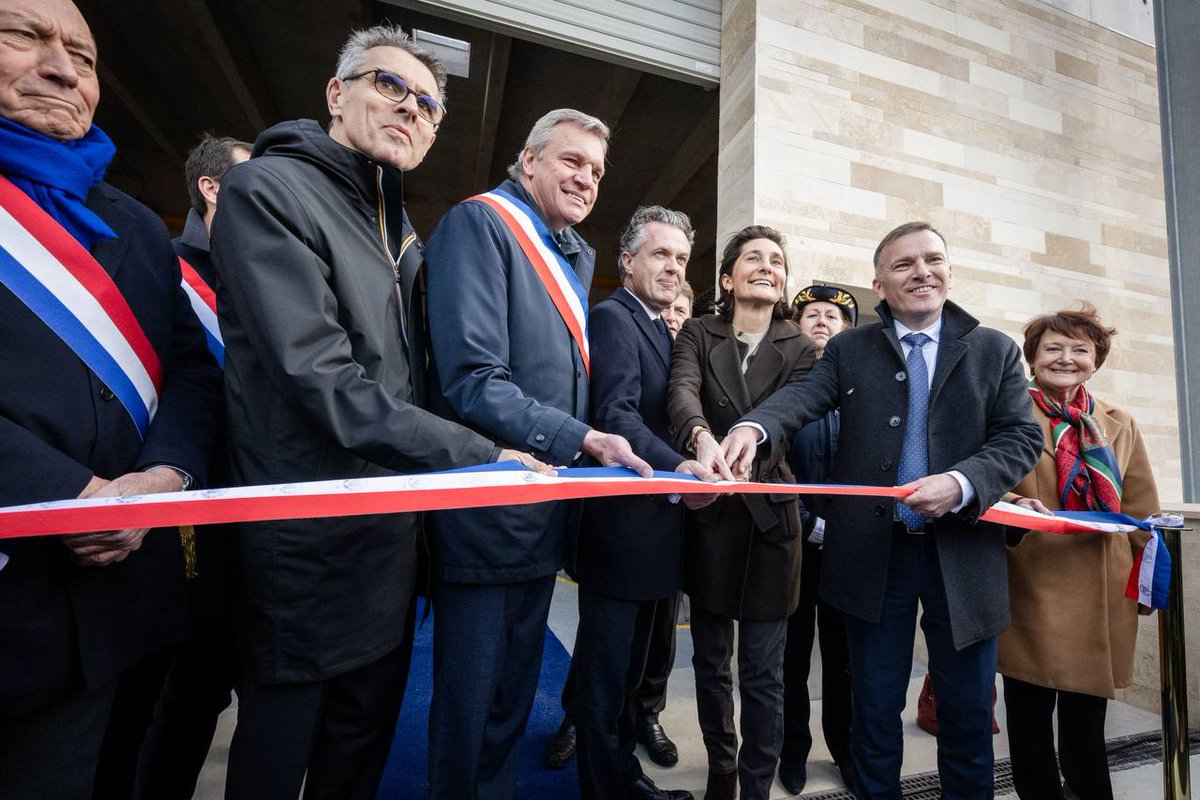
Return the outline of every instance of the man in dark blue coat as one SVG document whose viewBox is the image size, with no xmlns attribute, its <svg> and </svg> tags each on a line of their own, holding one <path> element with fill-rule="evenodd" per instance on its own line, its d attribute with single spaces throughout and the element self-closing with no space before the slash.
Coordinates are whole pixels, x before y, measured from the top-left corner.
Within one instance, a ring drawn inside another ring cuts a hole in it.
<svg viewBox="0 0 1200 800">
<path fill-rule="evenodd" d="M 881 321 L 834 336 L 809 375 L 779 391 L 733 427 L 722 445 L 732 470 L 750 462 L 758 446 L 776 448 L 789 441 L 801 426 L 838 407 L 841 419 L 837 452 L 829 482 L 881 486 L 901 485 L 913 491 L 902 501 L 837 496 L 828 499 L 820 596 L 846 615 L 852 686 L 851 757 L 860 798 L 899 798 L 903 740 L 900 717 L 910 676 L 918 599 L 938 708 L 938 762 L 943 795 L 950 800 L 993 797 L 992 702 L 998 634 L 1010 624 L 1003 529 L 978 521 L 981 514 L 1030 472 L 1044 441 L 1033 417 L 1019 350 L 1010 337 L 984 326 L 948 299 L 952 270 L 943 236 L 925 222 L 911 222 L 888 232 L 874 251 L 875 287 Z"/>
<path fill-rule="evenodd" d="M 204 481 L 219 404 L 219 373 L 180 285 L 180 269 L 162 222 L 147 208 L 102 182 L 116 148 L 91 121 L 99 98 L 95 43 L 85 20 L 68 0 L 12 0 L 0 8 L 0 169 L 13 209 L 25 204 L 82 257 L 94 259 L 96 276 L 113 288 L 151 350 L 139 360 L 162 365 L 155 412 L 142 408 L 116 382 L 130 367 L 114 373 L 56 319 L 50 324 L 34 310 L 45 306 L 13 279 L 32 258 L 10 226 L 0 240 L 0 375 L 0 505 L 175 491 Z M 0 541 L 0 694 L 0 792 L 7 798 L 89 798 L 118 679 L 127 669 L 182 638 L 186 630 L 184 555 L 176 531 L 128 529 L 67 537 Z"/>
<path fill-rule="evenodd" d="M 522 449 L 553 465 L 569 465 L 583 452 L 602 465 L 627 465 L 647 475 L 651 471 L 623 438 L 588 426 L 588 360 L 586 301 L 594 266 L 594 251 L 571 227 L 587 217 L 596 199 L 604 167 L 608 130 L 601 121 L 577 111 L 559 108 L 536 122 L 506 181 L 487 195 L 471 198 L 448 211 L 430 240 L 427 252 L 431 344 L 445 413 L 507 447 Z M 430 796 L 455 800 L 511 797 L 515 789 L 518 748 L 536 688 L 555 573 L 564 565 L 575 506 L 562 501 L 541 504 L 436 513 L 431 521 L 434 568 L 434 689 L 430 717 Z"/>
<path fill-rule="evenodd" d="M 690 792 L 661 790 L 644 774 L 636 756 L 635 699 L 642 678 L 657 612 L 674 610 L 673 598 L 683 584 L 683 508 L 660 494 L 585 501 L 574 561 L 579 587 L 580 620 L 572 663 L 571 695 L 564 700 L 577 727 L 580 784 L 584 800 L 622 797 L 655 800 L 691 798 Z M 595 424 L 627 438 L 635 452 L 657 470 L 689 472 L 706 477 L 712 473 L 673 450 L 666 409 L 671 338 L 661 314 L 677 296 L 695 236 L 687 215 L 658 206 L 638 208 L 622 235 L 619 262 L 622 286 L 589 313 L 589 329 L 592 357 L 592 419 Z M 686 497 L 689 506 L 700 507 L 706 500 L 694 495 Z"/>
</svg>

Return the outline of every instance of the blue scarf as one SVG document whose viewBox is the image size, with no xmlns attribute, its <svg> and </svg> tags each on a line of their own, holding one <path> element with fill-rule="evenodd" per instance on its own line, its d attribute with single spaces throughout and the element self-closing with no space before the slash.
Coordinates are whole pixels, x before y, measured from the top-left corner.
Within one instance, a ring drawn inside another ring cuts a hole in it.
<svg viewBox="0 0 1200 800">
<path fill-rule="evenodd" d="M 116 234 L 100 217 L 86 207 L 85 202 L 89 191 L 102 181 L 116 150 L 108 136 L 94 124 L 82 139 L 66 142 L 57 140 L 0 116 L 0 172 L 30 197 L 87 249 L 98 240 L 116 238 Z"/>
</svg>

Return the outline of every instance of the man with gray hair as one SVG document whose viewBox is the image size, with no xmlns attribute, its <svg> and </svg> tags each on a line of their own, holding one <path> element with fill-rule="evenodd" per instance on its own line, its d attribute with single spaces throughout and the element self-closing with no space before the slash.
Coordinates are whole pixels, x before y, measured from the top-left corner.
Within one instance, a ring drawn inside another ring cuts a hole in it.
<svg viewBox="0 0 1200 800">
<path fill-rule="evenodd" d="M 637 700 L 657 617 L 669 615 L 673 627 L 676 598 L 683 580 L 683 509 L 663 496 L 633 496 L 585 501 L 573 572 L 579 583 L 579 624 L 572 663 L 573 679 L 563 701 L 577 727 L 579 775 L 584 800 L 619 797 L 660 800 L 692 798 L 689 792 L 658 789 L 643 771 L 635 752 L 641 706 Z M 621 237 L 618 266 L 623 285 L 591 310 L 589 323 L 592 363 L 591 401 L 594 423 L 628 438 L 635 452 L 658 470 L 689 472 L 708 479 L 710 471 L 673 449 L 666 406 L 672 339 L 661 315 L 680 292 L 694 236 L 688 215 L 656 205 L 637 209 Z M 701 507 L 713 498 L 685 497 L 689 507 Z"/>
<path fill-rule="evenodd" d="M 514 457 L 540 469 L 544 466 L 524 454 L 501 450 L 488 438 L 425 411 L 424 325 L 419 291 L 422 250 L 403 207 L 402 175 L 421 164 L 445 115 L 445 71 L 435 58 L 413 44 L 399 28 L 383 25 L 354 33 L 345 44 L 325 94 L 332 121 L 326 129 L 311 119 L 280 123 L 258 136 L 251 159 L 225 175 L 212 231 L 212 253 L 219 274 L 218 311 L 225 344 L 230 457 L 234 485 L 362 478 L 452 468 Z M 235 554 L 239 577 L 239 637 L 245 666 L 227 776 L 226 798 L 297 798 L 303 783 L 307 797 L 374 798 L 392 738 L 408 673 L 417 569 L 417 514 L 390 514 L 241 524 L 236 531 Z"/>
<path fill-rule="evenodd" d="M 595 252 L 571 227 L 583 221 L 593 208 L 605 167 L 608 129 L 600 120 L 570 108 L 548 112 L 534 125 L 505 182 L 450 209 L 432 236 L 427 252 L 431 342 L 444 413 L 508 447 L 529 448 L 539 458 L 556 465 L 569 465 L 583 452 L 602 465 L 626 465 L 648 476 L 651 468 L 634 454 L 624 437 L 600 432 L 588 425 L 589 353 L 586 313 Z M 548 611 L 557 571 L 564 565 L 576 506 L 565 501 L 523 506 L 437 512 L 430 521 L 434 574 L 434 687 L 430 718 L 430 793 L 432 798 L 504 800 L 514 794 L 519 746 L 536 690 Z"/>
</svg>

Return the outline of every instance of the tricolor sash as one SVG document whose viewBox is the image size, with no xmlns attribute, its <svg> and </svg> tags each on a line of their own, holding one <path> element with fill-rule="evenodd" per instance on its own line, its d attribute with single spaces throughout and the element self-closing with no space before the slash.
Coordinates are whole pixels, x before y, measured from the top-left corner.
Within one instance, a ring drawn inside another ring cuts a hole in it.
<svg viewBox="0 0 1200 800">
<path fill-rule="evenodd" d="M 70 347 L 120 401 L 129 414 L 143 438 L 157 409 L 163 367 L 127 302 L 105 269 L 55 220 L 9 180 L 0 175 L 0 281 Z"/>
<path fill-rule="evenodd" d="M 494 190 L 467 199 L 480 201 L 492 209 L 512 235 L 542 283 L 578 348 L 586 371 L 590 374 L 590 354 L 587 337 L 587 318 L 588 308 L 587 291 L 559 248 L 553 235 L 537 214 L 516 197 L 500 190 Z"/>
<path fill-rule="evenodd" d="M 223 368 L 224 360 L 224 346 L 217 319 L 215 293 L 192 266 L 184 258 L 179 258 L 182 278 L 181 286 L 187 296 L 192 308 L 205 332 L 208 348 L 219 366 Z"/>
</svg>

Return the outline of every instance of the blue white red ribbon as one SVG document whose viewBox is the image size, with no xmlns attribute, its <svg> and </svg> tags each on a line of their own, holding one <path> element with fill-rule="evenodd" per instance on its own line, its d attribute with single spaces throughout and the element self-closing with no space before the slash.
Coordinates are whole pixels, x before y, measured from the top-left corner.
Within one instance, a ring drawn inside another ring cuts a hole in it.
<svg viewBox="0 0 1200 800">
<path fill-rule="evenodd" d="M 192 308 L 205 332 L 208 348 L 219 366 L 223 368 L 224 362 L 224 345 L 218 323 L 215 293 L 192 266 L 184 259 L 180 257 L 181 285 Z"/>
<path fill-rule="evenodd" d="M 0 539 L 88 532 L 127 528 L 156 527 L 442 510 L 639 494 L 780 493 L 867 496 L 901 498 L 909 491 L 899 487 L 739 482 L 704 483 L 689 475 L 657 471 L 652 478 L 642 478 L 623 468 L 588 468 L 560 469 L 557 476 L 540 475 L 512 462 L 454 471 L 419 475 L 269 485 L 101 499 L 68 500 L 0 509 Z M 1064 516 L 1047 516 L 1001 502 L 982 517 L 996 523 L 1067 534 L 1131 531 L 1139 525 L 1074 519 Z"/>
<path fill-rule="evenodd" d="M 70 347 L 122 403 L 143 438 L 156 411 L 163 371 L 159 359 L 123 295 L 103 267 L 59 224 L 8 179 L 0 176 L 0 281 Z"/>
<path fill-rule="evenodd" d="M 1151 537 L 1141 552 L 1137 555 L 1126 589 L 1126 597 L 1137 600 L 1142 605 L 1161 610 L 1167 607 L 1169 596 L 1171 569 L 1171 559 L 1170 554 L 1163 541 L 1161 532 L 1153 528 Z"/>
<path fill-rule="evenodd" d="M 585 369 L 590 374 L 590 353 L 587 336 L 587 316 L 588 308 L 587 291 L 562 253 L 551 232 L 538 216 L 518 198 L 498 189 L 467 199 L 482 202 L 493 210 L 514 238 L 545 288 L 579 350 Z"/>
</svg>

